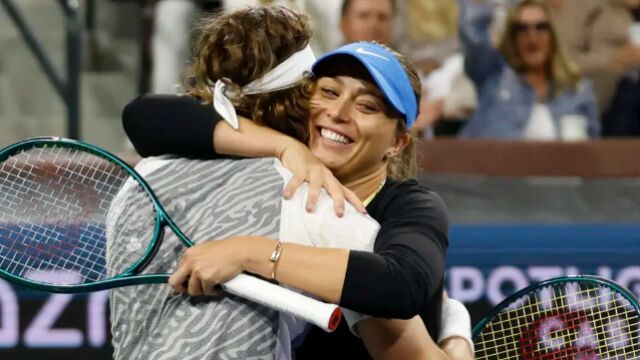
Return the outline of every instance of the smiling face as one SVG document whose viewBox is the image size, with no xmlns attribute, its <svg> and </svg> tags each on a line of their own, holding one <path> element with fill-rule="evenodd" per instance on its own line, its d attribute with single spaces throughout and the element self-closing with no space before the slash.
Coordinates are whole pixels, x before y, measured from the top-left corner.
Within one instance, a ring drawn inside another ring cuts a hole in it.
<svg viewBox="0 0 640 360">
<path fill-rule="evenodd" d="M 384 170 L 386 165 L 386 155 L 395 155 L 407 144 L 402 136 L 397 136 L 398 119 L 390 116 L 390 110 L 378 88 L 370 81 L 355 77 L 342 75 L 330 77 L 320 77 L 310 104 L 310 137 L 309 146 L 313 154 L 321 160 L 343 183 L 363 178 Z"/>
<path fill-rule="evenodd" d="M 543 9 L 537 6 L 525 6 L 519 12 L 516 17 L 511 29 L 514 33 L 514 37 L 516 44 L 516 50 L 524 66 L 526 71 L 536 71 L 544 69 L 549 61 L 552 52 L 551 39 L 551 24 L 547 15 Z"/>
</svg>

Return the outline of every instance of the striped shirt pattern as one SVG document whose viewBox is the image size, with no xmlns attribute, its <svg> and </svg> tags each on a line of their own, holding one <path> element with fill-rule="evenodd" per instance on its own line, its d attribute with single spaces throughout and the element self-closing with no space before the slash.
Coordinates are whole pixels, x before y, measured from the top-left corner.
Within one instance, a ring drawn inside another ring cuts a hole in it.
<svg viewBox="0 0 640 360">
<path fill-rule="evenodd" d="M 158 284 L 126 287 L 110 290 L 110 306 L 115 360 L 153 359 L 157 360 L 186 359 L 276 359 L 280 315 L 274 310 L 228 294 L 216 298 L 173 295 L 169 285 Z M 196 243 L 211 239 L 223 239 L 231 236 L 251 234 L 278 239 L 279 233 L 283 180 L 274 167 L 274 159 L 253 159 L 206 161 L 187 159 L 164 160 L 148 173 L 139 169 L 169 215 L 186 235 Z M 149 230 L 136 225 L 143 221 L 136 215 L 136 197 L 134 189 L 123 187 L 119 204 L 111 209 L 108 230 L 110 248 L 126 247 L 131 235 L 119 230 L 140 228 L 140 237 L 149 236 Z M 161 248 L 143 273 L 172 273 L 185 247 L 171 231 L 167 229 Z M 109 258 L 111 271 L 119 271 L 118 259 Z"/>
</svg>

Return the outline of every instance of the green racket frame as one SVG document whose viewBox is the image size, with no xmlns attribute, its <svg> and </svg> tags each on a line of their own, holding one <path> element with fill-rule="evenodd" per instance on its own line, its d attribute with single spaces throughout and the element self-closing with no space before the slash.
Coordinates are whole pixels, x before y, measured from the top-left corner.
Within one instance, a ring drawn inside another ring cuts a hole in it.
<svg viewBox="0 0 640 360">
<path fill-rule="evenodd" d="M 634 308 L 636 312 L 640 314 L 640 306 L 637 299 L 631 292 L 612 281 L 599 277 L 591 275 L 574 275 L 554 278 L 535 283 L 511 295 L 497 305 L 481 320 L 475 325 L 472 331 L 472 337 L 475 342 L 486 326 L 496 315 L 513 303 L 513 301 L 532 292 L 536 289 L 543 287 L 570 282 L 581 283 L 594 283 L 606 286 L 615 290 L 628 300 Z"/>
<path fill-rule="evenodd" d="M 187 247 L 191 247 L 193 243 L 178 227 L 168 215 L 146 181 L 129 165 L 124 161 L 116 156 L 98 147 L 75 140 L 57 137 L 37 137 L 18 142 L 0 150 L 0 162 L 27 149 L 38 148 L 57 147 L 83 150 L 116 164 L 127 171 L 140 185 L 151 199 L 156 211 L 156 223 L 152 240 L 143 256 L 124 272 L 111 278 L 90 283 L 66 285 L 53 285 L 19 277 L 0 269 L 0 277 L 13 283 L 24 287 L 48 292 L 63 293 L 80 293 L 104 290 L 116 287 L 140 284 L 166 283 L 171 274 L 138 274 L 152 259 L 163 241 L 165 225 L 168 225 Z"/>
</svg>

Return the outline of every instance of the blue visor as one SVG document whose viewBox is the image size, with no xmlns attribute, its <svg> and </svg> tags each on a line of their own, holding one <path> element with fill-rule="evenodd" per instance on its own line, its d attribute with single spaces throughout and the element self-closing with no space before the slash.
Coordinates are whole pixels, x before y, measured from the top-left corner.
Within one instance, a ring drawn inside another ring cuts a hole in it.
<svg viewBox="0 0 640 360">
<path fill-rule="evenodd" d="M 406 125 L 410 128 L 413 124 L 417 115 L 417 104 L 416 97 L 408 77 L 401 64 L 393 54 L 383 47 L 374 43 L 368 42 L 359 42 L 346 45 L 339 48 L 320 57 L 312 66 L 312 72 L 316 72 L 320 64 L 325 64 L 337 55 L 348 55 L 356 59 L 363 64 L 387 100 L 395 110 L 404 115 L 406 120 Z"/>
</svg>

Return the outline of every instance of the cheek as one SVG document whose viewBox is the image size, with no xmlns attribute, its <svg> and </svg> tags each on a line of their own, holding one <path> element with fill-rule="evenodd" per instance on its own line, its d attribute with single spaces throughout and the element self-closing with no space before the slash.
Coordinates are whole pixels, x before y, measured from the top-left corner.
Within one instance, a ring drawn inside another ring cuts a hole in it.
<svg viewBox="0 0 640 360">
<path fill-rule="evenodd" d="M 316 116 L 321 112 L 323 111 L 324 107 L 322 102 L 318 99 L 314 97 L 313 96 L 310 100 L 309 105 L 309 113 L 312 120 L 315 116 Z"/>
<path fill-rule="evenodd" d="M 517 37 L 515 41 L 516 43 L 516 49 L 519 55 L 523 55 L 526 53 L 525 48 L 525 43 L 524 39 L 521 38 L 523 37 Z"/>
<path fill-rule="evenodd" d="M 551 45 L 551 36 L 548 34 L 542 36 L 541 42 L 543 45 L 545 54 L 548 54 L 552 52 Z"/>
<path fill-rule="evenodd" d="M 369 122 L 366 126 L 361 127 L 361 131 L 364 133 L 366 132 L 371 140 L 371 144 L 375 146 L 386 147 L 395 143 L 395 134 L 396 124 L 392 122 L 385 118 L 384 120 L 380 121 L 373 121 Z"/>
</svg>

